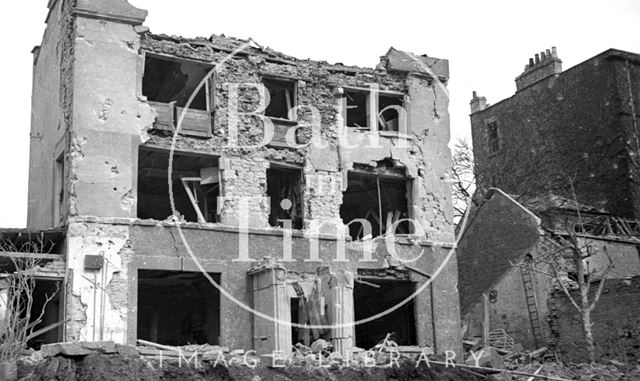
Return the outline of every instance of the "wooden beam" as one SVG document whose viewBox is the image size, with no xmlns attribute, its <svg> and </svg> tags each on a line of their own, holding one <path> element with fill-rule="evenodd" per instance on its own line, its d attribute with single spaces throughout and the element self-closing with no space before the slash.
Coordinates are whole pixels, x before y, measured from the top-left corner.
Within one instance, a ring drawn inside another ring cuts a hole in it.
<svg viewBox="0 0 640 381">
<path fill-rule="evenodd" d="M 489 297 L 488 293 L 483 293 L 483 317 L 482 330 L 483 328 L 482 335 L 482 344 L 484 348 L 489 347 L 490 320 Z"/>
<path fill-rule="evenodd" d="M 197 150 L 190 149 L 174 148 L 174 156 L 178 155 L 189 156 L 204 157 L 208 157 L 219 158 L 222 154 L 219 152 L 209 152 Z M 144 150 L 157 152 L 164 153 L 168 155 L 171 150 L 170 147 L 166 147 L 154 144 L 146 144 L 141 146 Z"/>
<path fill-rule="evenodd" d="M 32 253 L 10 252 L 0 252 L 0 257 L 11 258 L 37 259 L 44 259 L 51 260 L 64 259 L 64 254 L 52 254 Z"/>
</svg>

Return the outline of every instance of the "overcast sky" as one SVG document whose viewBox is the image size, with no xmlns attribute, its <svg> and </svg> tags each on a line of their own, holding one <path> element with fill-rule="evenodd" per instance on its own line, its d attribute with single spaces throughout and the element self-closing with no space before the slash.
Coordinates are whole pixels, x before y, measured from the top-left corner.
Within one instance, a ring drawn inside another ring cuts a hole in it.
<svg viewBox="0 0 640 381">
<path fill-rule="evenodd" d="M 373 67 L 390 46 L 415 53 L 449 59 L 451 76 L 449 84 L 452 136 L 469 136 L 468 104 L 473 89 L 493 103 L 513 94 L 515 90 L 514 78 L 522 72 L 524 66 L 535 53 L 556 46 L 565 70 L 609 48 L 615 48 L 640 53 L 640 0 L 574 1 L 548 0 L 522 1 L 459 1 L 451 0 L 429 1 L 365 1 L 327 0 L 314 2 L 287 0 L 255 1 L 232 0 L 224 1 L 200 0 L 130 0 L 133 5 L 149 10 L 146 24 L 152 32 L 188 36 L 208 36 L 213 33 L 244 38 L 251 37 L 260 44 L 296 57 Z M 0 142 L 0 169 L 3 181 L 0 190 L 0 227 L 25 227 L 26 221 L 32 58 L 30 52 L 34 45 L 40 45 L 46 14 L 46 0 L 6 1 L 0 14 L 0 33 L 3 37 L 3 58 L 0 64 L 1 83 L 0 104 L 3 108 L 2 138 Z"/>
</svg>

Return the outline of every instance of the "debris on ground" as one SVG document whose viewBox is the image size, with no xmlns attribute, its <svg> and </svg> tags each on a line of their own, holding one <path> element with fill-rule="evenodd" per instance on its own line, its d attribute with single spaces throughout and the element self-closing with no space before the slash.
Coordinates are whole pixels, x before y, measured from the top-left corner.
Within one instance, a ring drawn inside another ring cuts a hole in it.
<svg viewBox="0 0 640 381">
<path fill-rule="evenodd" d="M 597 364 L 579 364 L 562 362 L 549 348 L 543 347 L 533 350 L 526 350 L 518 343 L 506 345 L 501 348 L 496 348 L 492 346 L 482 347 L 482 340 L 478 338 L 462 340 L 465 351 L 465 365 L 472 366 L 478 366 L 486 369 L 469 369 L 478 375 L 482 375 L 488 380 L 508 381 L 515 380 L 568 380 L 591 381 L 635 381 L 640 380 L 640 364 L 626 364 L 617 360 L 607 360 L 603 363 Z M 505 343 L 505 340 L 499 340 L 492 343 Z M 501 368 L 501 372 L 493 371 Z"/>
<path fill-rule="evenodd" d="M 276 361 L 268 356 L 257 356 L 255 352 L 215 345 L 188 345 L 177 347 L 139 340 L 137 346 L 120 345 L 109 341 L 84 343 L 75 342 L 43 345 L 40 351 L 26 350 L 20 364 L 20 380 L 31 381 L 58 379 L 70 381 L 90 379 L 94 381 L 122 381 L 131 379 L 153 381 L 174 379 L 189 380 L 258 380 L 262 381 L 281 380 L 357 380 L 386 379 L 407 380 L 526 381 L 545 380 L 611 381 L 640 380 L 640 365 L 623 363 L 617 360 L 608 360 L 602 364 L 585 364 L 563 363 L 545 346 L 529 352 L 516 343 L 510 352 L 504 348 L 482 347 L 480 340 L 464 340 L 466 352 L 464 363 L 448 366 L 444 357 L 435 355 L 430 347 L 398 345 L 393 339 L 393 334 L 388 334 L 382 341 L 367 350 L 353 347 L 348 358 L 334 351 L 330 340 L 318 339 L 308 346 L 299 343 L 292 347 L 292 354 Z M 430 366 L 418 360 L 429 355 Z"/>
</svg>

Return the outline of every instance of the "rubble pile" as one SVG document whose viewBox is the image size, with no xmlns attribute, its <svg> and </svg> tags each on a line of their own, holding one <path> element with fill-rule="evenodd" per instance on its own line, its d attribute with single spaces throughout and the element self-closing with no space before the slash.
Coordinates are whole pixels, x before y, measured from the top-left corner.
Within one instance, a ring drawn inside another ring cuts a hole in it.
<svg viewBox="0 0 640 381">
<path fill-rule="evenodd" d="M 506 381 L 526 379 L 532 381 L 536 379 L 545 380 L 613 381 L 630 381 L 640 380 L 640 364 L 625 364 L 616 360 L 606 360 L 606 363 L 598 364 L 584 364 L 566 363 L 559 360 L 554 353 L 543 347 L 533 351 L 525 351 L 520 344 L 515 344 L 511 350 L 506 350 L 502 348 L 495 348 L 490 346 L 482 347 L 479 339 L 464 341 L 466 353 L 465 364 L 471 367 L 472 371 L 492 380 Z"/>
<path fill-rule="evenodd" d="M 142 341 L 136 346 L 119 345 L 112 342 L 80 342 L 43 345 L 40 351 L 29 350 L 20 361 L 20 380 L 32 381 L 56 379 L 69 381 L 82 380 L 89 374 L 94 381 L 103 380 L 116 381 L 134 379 L 151 381 L 176 379 L 187 380 L 298 380 L 359 380 L 382 379 L 411 380 L 486 380 L 490 381 L 535 380 L 622 381 L 640 380 L 640 365 L 627 364 L 611 359 L 605 364 L 585 364 L 563 363 L 545 348 L 528 352 L 516 343 L 512 352 L 489 346 L 482 348 L 478 340 L 465 341 L 466 356 L 464 363 L 446 365 L 444 357 L 434 355 L 430 347 L 400 346 L 388 337 L 370 349 L 353 348 L 348 358 L 334 351 L 329 341 L 318 339 L 309 346 L 297 343 L 291 356 L 258 356 L 252 351 L 236 350 L 216 345 L 189 345 L 177 347 Z M 419 363 L 426 353 L 431 364 Z"/>
<path fill-rule="evenodd" d="M 297 345 L 292 356 L 285 357 L 278 367 L 272 366 L 273 358 L 256 356 L 254 351 L 234 350 L 218 345 L 189 345 L 178 347 L 168 346 L 143 341 L 137 346 L 118 345 L 111 342 L 83 343 L 76 342 L 44 345 L 40 351 L 28 351 L 20 362 L 18 379 L 25 381 L 44 381 L 54 380 L 77 381 L 89 379 L 93 381 L 115 381 L 142 380 L 147 381 L 182 380 L 187 381 L 224 380 L 279 381 L 312 380 L 358 381 L 375 380 L 477 381 L 482 379 L 462 369 L 437 365 L 418 364 L 414 359 L 424 348 L 399 346 L 391 340 L 386 340 L 368 351 L 355 349 L 353 358 L 348 360 L 335 353 L 329 342 L 321 339 L 308 346 Z M 389 365 L 392 353 L 401 354 L 394 366 Z"/>
<path fill-rule="evenodd" d="M 379 366 L 391 366 L 396 361 L 400 362 L 407 361 L 415 361 L 419 359 L 421 355 L 426 356 L 430 356 L 434 354 L 432 348 L 428 347 L 410 346 L 400 346 L 394 341 L 389 339 L 390 335 L 386 336 L 385 340 L 368 350 L 361 348 L 353 347 L 348 358 L 339 353 L 334 351 L 330 343 L 322 339 L 318 339 L 309 347 L 299 343 L 294 346 L 294 351 L 291 361 L 292 364 L 310 366 L 327 365 L 333 367 L 347 367 L 352 366 L 356 367 Z"/>
</svg>

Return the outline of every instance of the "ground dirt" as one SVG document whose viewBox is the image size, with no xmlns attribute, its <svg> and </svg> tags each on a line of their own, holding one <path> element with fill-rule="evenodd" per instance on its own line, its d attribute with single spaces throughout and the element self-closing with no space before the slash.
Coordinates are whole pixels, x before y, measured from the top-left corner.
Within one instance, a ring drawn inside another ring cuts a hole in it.
<svg viewBox="0 0 640 381">
<path fill-rule="evenodd" d="M 283 381 L 314 380 L 353 381 L 414 380 L 437 381 L 476 381 L 475 377 L 458 369 L 445 368 L 439 365 L 434 365 L 430 368 L 423 363 L 418 368 L 413 361 L 403 361 L 400 367 L 342 368 L 335 366 L 331 368 L 322 368 L 306 366 L 289 366 L 285 368 L 272 368 L 261 366 L 252 369 L 247 366 L 231 365 L 227 368 L 221 365 L 215 367 L 209 362 L 204 362 L 196 369 L 193 364 L 180 367 L 176 361 L 164 362 L 161 368 L 158 361 L 147 360 L 136 356 L 124 356 L 120 354 L 93 354 L 83 357 L 52 357 L 33 365 L 21 364 L 19 379 L 25 381 L 127 381 L 131 380 L 152 381 L 178 380 L 191 381 L 217 380 L 232 381 Z"/>
</svg>

